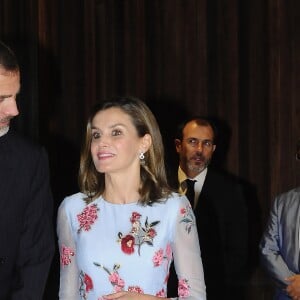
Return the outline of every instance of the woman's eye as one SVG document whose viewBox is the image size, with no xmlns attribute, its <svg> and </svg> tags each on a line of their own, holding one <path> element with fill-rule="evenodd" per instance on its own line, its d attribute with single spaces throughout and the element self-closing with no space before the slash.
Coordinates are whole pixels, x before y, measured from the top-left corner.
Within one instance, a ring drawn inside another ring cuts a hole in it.
<svg viewBox="0 0 300 300">
<path fill-rule="evenodd" d="M 100 137 L 100 133 L 98 132 L 93 132 L 92 134 L 92 138 L 95 139 L 101 138 Z"/>
<path fill-rule="evenodd" d="M 116 129 L 112 131 L 112 136 L 118 136 L 122 134 L 121 130 Z"/>
</svg>

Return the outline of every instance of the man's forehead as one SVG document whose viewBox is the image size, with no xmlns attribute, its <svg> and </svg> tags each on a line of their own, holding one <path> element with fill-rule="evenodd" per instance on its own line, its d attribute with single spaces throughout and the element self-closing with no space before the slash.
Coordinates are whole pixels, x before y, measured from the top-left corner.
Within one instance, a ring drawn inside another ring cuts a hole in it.
<svg viewBox="0 0 300 300">
<path fill-rule="evenodd" d="M 1 95 L 8 94 L 15 94 L 19 92 L 20 88 L 20 77 L 19 72 L 8 72 L 4 73 L 0 71 L 0 93 Z"/>
<path fill-rule="evenodd" d="M 184 135 L 206 135 L 210 137 L 213 137 L 213 132 L 212 128 L 208 125 L 200 125 L 195 122 L 189 122 L 185 127 L 183 131 Z"/>
</svg>

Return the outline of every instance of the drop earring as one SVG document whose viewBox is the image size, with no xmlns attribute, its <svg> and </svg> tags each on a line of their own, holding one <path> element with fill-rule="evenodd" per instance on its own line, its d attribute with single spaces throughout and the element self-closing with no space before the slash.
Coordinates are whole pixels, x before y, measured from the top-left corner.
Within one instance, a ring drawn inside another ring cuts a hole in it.
<svg viewBox="0 0 300 300">
<path fill-rule="evenodd" d="M 139 156 L 140 162 L 142 165 L 145 165 L 145 156 L 143 152 L 141 152 Z"/>
</svg>

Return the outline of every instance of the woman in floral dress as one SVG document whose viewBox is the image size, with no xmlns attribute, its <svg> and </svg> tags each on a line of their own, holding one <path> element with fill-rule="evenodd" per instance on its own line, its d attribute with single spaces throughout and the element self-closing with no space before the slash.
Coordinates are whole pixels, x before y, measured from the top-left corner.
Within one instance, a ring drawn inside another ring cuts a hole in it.
<svg viewBox="0 0 300 300">
<path fill-rule="evenodd" d="M 57 229 L 61 261 L 59 299 L 66 300 L 84 299 L 89 300 L 119 299 L 128 300 L 166 299 L 170 263 L 174 259 L 175 267 L 179 278 L 178 299 L 197 300 L 206 299 L 205 287 L 200 249 L 194 215 L 187 198 L 171 191 L 167 183 L 164 164 L 164 153 L 161 135 L 155 118 L 150 110 L 141 100 L 132 98 L 119 98 L 105 103 L 95 109 L 87 124 L 86 137 L 80 160 L 79 182 L 81 192 L 65 198 L 59 208 Z"/>
</svg>

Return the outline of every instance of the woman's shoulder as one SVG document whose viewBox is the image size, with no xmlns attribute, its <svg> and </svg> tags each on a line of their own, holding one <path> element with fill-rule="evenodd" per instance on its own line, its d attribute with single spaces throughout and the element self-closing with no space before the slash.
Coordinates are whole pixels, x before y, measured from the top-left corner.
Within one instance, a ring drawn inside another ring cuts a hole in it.
<svg viewBox="0 0 300 300">
<path fill-rule="evenodd" d="M 85 201 L 86 195 L 80 192 L 73 194 L 65 197 L 61 203 L 59 209 L 71 210 L 76 209 L 85 205 Z"/>
<path fill-rule="evenodd" d="M 184 206 L 189 205 L 189 202 L 185 195 L 182 195 L 176 192 L 172 192 L 164 201 L 168 207 L 180 207 Z"/>
</svg>

